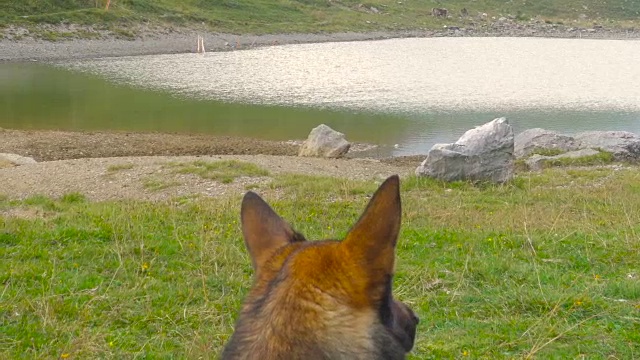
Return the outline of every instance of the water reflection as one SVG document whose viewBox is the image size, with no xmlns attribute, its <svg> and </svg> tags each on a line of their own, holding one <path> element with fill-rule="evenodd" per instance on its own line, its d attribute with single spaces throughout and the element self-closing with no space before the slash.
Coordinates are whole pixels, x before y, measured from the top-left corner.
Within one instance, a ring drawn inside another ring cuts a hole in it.
<svg viewBox="0 0 640 360">
<path fill-rule="evenodd" d="M 398 39 L 379 41 L 290 45 L 243 51 L 200 54 L 188 54 L 94 60 L 68 64 L 74 68 L 105 74 L 109 77 L 148 87 L 155 87 L 206 98 L 266 104 L 324 106 L 390 112 L 463 111 L 496 111 L 549 108 L 567 110 L 619 110 L 640 111 L 640 67 L 636 66 L 640 55 L 640 41 L 521 38 L 428 38 L 424 39 Z"/>
<path fill-rule="evenodd" d="M 640 42 L 625 41 L 541 39 L 450 39 L 406 39 L 372 42 L 296 45 L 223 53 L 169 55 L 90 60 L 63 64 L 59 67 L 31 64 L 0 64 L 0 127 L 12 128 L 189 132 L 247 136 L 278 140 L 303 139 L 312 127 L 324 123 L 347 134 L 349 140 L 383 145 L 377 155 L 425 153 L 434 143 L 453 141 L 468 129 L 500 116 L 507 116 L 518 132 L 528 128 L 540 127 L 570 134 L 588 130 L 624 130 L 640 133 L 640 70 L 635 60 L 640 57 Z"/>
</svg>

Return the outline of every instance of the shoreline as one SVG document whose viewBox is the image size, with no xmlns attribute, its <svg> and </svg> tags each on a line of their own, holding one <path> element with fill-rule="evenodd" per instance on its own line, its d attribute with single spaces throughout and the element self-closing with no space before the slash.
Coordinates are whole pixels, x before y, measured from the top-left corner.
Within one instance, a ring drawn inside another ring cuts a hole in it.
<svg viewBox="0 0 640 360">
<path fill-rule="evenodd" d="M 291 174 L 365 180 L 383 179 L 393 174 L 410 175 L 423 159 L 419 157 L 408 157 L 377 159 L 365 157 L 322 158 L 297 156 L 298 146 L 290 143 L 229 136 L 175 134 L 163 133 L 89 132 L 80 132 L 45 130 L 20 130 L 0 129 L 0 153 L 9 153 L 33 158 L 35 162 L 22 159 L 17 162 L 0 157 L 0 181 L 4 186 L 0 191 L 0 198 L 21 199 L 36 195 L 42 195 L 58 198 L 70 193 L 80 193 L 93 201 L 116 200 L 120 199 L 165 200 L 181 196 L 218 196 L 230 193 L 242 193 L 247 186 L 264 185 L 271 181 L 275 176 Z M 185 174 L 175 170 L 182 166 L 191 166 L 214 161 L 236 161 L 253 164 L 267 171 L 267 175 L 253 176 L 242 176 L 230 183 L 223 183 L 193 174 Z"/>
<path fill-rule="evenodd" d="M 352 32 L 333 33 L 242 35 L 199 32 L 192 30 L 169 30 L 162 32 L 145 32 L 133 39 L 124 39 L 108 36 L 96 39 L 75 39 L 59 41 L 52 41 L 30 38 L 15 40 L 6 37 L 0 40 L 0 62 L 49 61 L 90 58 L 136 56 L 184 53 L 196 53 L 196 40 L 199 34 L 203 36 L 206 50 L 212 52 L 242 50 L 278 45 L 381 40 L 408 38 L 462 37 L 528 37 L 574 39 L 631 40 L 640 40 L 640 30 L 614 28 L 610 29 L 598 27 L 590 28 L 569 27 L 562 25 L 540 23 L 522 24 L 511 22 L 496 23 L 487 28 L 461 28 L 457 26 L 450 26 L 440 30 L 417 30 L 368 32 L 364 33 Z"/>
<path fill-rule="evenodd" d="M 207 156 L 228 155 L 247 156 L 256 155 L 297 157 L 302 141 L 285 141 L 269 140 L 246 137 L 221 135 L 154 132 L 100 131 L 30 130 L 0 128 L 0 153 L 9 153 L 32 158 L 38 162 L 46 162 L 64 160 L 151 156 Z M 426 155 L 389 156 L 374 156 L 375 148 L 371 149 L 368 144 L 352 143 L 352 149 L 343 159 L 369 159 L 391 164 L 401 165 L 418 163 L 422 161 Z"/>
</svg>

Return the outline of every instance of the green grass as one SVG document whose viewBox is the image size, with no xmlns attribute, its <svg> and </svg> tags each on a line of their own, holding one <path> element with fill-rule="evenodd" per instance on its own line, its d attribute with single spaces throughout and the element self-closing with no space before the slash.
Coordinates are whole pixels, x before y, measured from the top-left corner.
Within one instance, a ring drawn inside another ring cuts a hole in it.
<svg viewBox="0 0 640 360">
<path fill-rule="evenodd" d="M 629 0 L 551 0 L 529 1 L 478 0 L 456 1 L 452 0 L 432 1 L 412 1 L 380 0 L 363 2 L 359 0 L 216 0 L 114 0 L 109 11 L 104 11 L 104 1 L 86 0 L 0 0 L 0 26 L 10 24 L 73 23 L 94 26 L 133 35 L 133 30 L 123 29 L 138 24 L 164 27 L 168 26 L 204 28 L 211 31 L 247 34 L 309 32 L 395 30 L 425 28 L 440 29 L 445 25 L 466 25 L 472 20 L 459 18 L 460 10 L 465 7 L 473 18 L 478 13 L 487 13 L 490 18 L 510 15 L 521 21 L 528 21 L 533 17 L 541 17 L 549 23 L 571 23 L 583 14 L 589 17 L 585 24 L 595 21 L 610 26 L 634 26 L 640 15 L 640 2 Z M 446 7 L 454 17 L 450 19 L 438 19 L 430 16 L 431 7 Z M 372 6 L 379 11 L 372 11 Z"/>
<path fill-rule="evenodd" d="M 143 181 L 143 187 L 146 189 L 150 191 L 158 191 L 177 186 L 180 184 L 178 181 L 172 181 L 161 179 L 152 178 L 148 178 Z"/>
<path fill-rule="evenodd" d="M 590 166 L 605 165 L 613 163 L 615 160 L 613 153 L 601 150 L 597 154 L 578 157 L 564 157 L 552 159 L 546 159 L 542 160 L 542 168 L 559 167 L 582 166 Z M 529 167 L 526 163 L 526 159 L 518 159 L 516 162 L 517 169 L 526 171 Z M 557 152 L 553 151 L 545 151 L 546 154 L 554 154 Z M 537 152 L 534 153 L 537 154 L 543 155 Z M 555 156 L 553 155 L 545 155 L 546 156 Z M 561 155 L 564 152 L 560 152 Z"/>
<path fill-rule="evenodd" d="M 552 159 L 544 161 L 544 166 L 552 167 L 553 166 L 582 166 L 603 165 L 612 163 L 615 159 L 613 154 L 609 152 L 604 151 L 600 151 L 599 153 L 592 155 L 585 156 L 574 158 L 567 157 L 563 158 Z"/>
<path fill-rule="evenodd" d="M 233 160 L 227 160 L 223 161 L 196 161 L 188 163 L 177 163 L 169 164 L 168 167 L 173 169 L 174 172 L 184 174 L 194 174 L 206 179 L 210 179 L 218 181 L 222 183 L 231 183 L 237 178 L 243 176 L 268 176 L 269 172 L 252 163 L 244 162 Z"/>
<path fill-rule="evenodd" d="M 416 345 L 410 359 L 514 359 L 525 358 L 552 359 L 633 359 L 640 352 L 640 236 L 640 168 L 617 170 L 605 169 L 583 170 L 547 169 L 540 173 L 521 173 L 511 184 L 474 186 L 468 183 L 446 183 L 413 177 L 402 181 L 403 225 L 399 242 L 395 289 L 396 296 L 410 304 L 421 318 Z M 219 198 L 182 198 L 156 203 L 140 201 L 89 202 L 80 194 L 70 194 L 59 200 L 39 196 L 20 201 L 0 200 L 0 359 L 55 358 L 67 353 L 72 358 L 214 358 L 229 337 L 242 300 L 250 287 L 252 272 L 239 227 L 240 194 Z M 256 189 L 281 215 L 311 239 L 344 237 L 379 183 L 288 175 L 280 176 Z M 36 210 L 30 214 L 47 214 L 39 217 L 12 215 L 12 209 Z"/>
<path fill-rule="evenodd" d="M 531 153 L 529 156 L 536 155 L 534 154 L 545 156 L 554 156 L 562 154 L 567 152 L 568 151 L 562 149 L 556 148 L 535 148 Z"/>
<path fill-rule="evenodd" d="M 110 173 L 114 173 L 119 172 L 125 170 L 129 170 L 134 168 L 134 165 L 130 163 L 123 163 L 121 164 L 117 164 L 111 165 L 107 167 L 107 172 Z"/>
</svg>

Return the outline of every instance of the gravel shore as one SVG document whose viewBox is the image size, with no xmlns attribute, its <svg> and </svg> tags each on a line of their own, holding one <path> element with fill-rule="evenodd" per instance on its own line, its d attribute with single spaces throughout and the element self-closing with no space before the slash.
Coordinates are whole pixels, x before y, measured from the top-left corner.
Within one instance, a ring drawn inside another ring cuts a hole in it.
<svg viewBox="0 0 640 360">
<path fill-rule="evenodd" d="M 278 34 L 256 35 L 242 35 L 211 33 L 199 33 L 192 30 L 171 29 L 160 31 L 141 31 L 135 39 L 122 39 L 106 34 L 95 32 L 97 39 L 77 39 L 58 41 L 47 41 L 25 36 L 25 29 L 9 28 L 4 30 L 3 38 L 0 42 L 0 61 L 46 61 L 72 59 L 195 52 L 197 35 L 203 35 L 207 51 L 227 51 L 248 49 L 257 47 L 290 44 L 376 40 L 396 38 L 423 37 L 542 37 L 604 39 L 640 39 L 640 31 L 633 29 L 609 29 L 596 26 L 590 28 L 572 27 L 535 21 L 525 24 L 507 20 L 502 20 L 481 26 L 464 28 L 453 26 L 446 27 L 441 30 L 416 30 L 358 33 Z M 53 27 L 52 30 L 64 32 L 69 29 Z M 95 31 L 89 28 L 84 30 L 88 32 Z"/>
</svg>

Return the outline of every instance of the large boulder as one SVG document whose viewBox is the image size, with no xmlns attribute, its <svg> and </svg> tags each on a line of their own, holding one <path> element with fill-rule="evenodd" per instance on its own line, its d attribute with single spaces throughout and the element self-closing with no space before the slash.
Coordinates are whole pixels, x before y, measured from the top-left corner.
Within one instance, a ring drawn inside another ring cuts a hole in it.
<svg viewBox="0 0 640 360">
<path fill-rule="evenodd" d="M 617 161 L 640 162 L 640 136 L 630 132 L 622 131 L 588 131 L 576 135 L 575 138 L 579 144 L 579 148 L 585 148 L 600 149 L 604 151 L 611 152 Z"/>
<path fill-rule="evenodd" d="M 299 151 L 299 156 L 321 157 L 338 158 L 344 155 L 349 151 L 351 144 L 345 139 L 345 135 L 332 129 L 326 125 L 322 124 L 311 131 L 306 141 L 302 145 Z"/>
<path fill-rule="evenodd" d="M 539 128 L 534 128 L 523 131 L 515 137 L 514 152 L 516 158 L 526 157 L 537 150 L 558 150 L 562 152 L 572 151 L 578 149 L 578 143 L 573 137 L 560 134 L 556 132 Z"/>
<path fill-rule="evenodd" d="M 0 153 L 0 163 L 5 164 L 7 164 L 11 166 L 18 166 L 22 165 L 33 164 L 37 162 L 32 158 L 10 153 Z"/>
<path fill-rule="evenodd" d="M 423 162 L 416 170 L 416 176 L 426 176 L 446 181 L 466 180 L 477 181 L 488 181 L 500 183 L 506 182 L 513 177 L 515 160 L 514 155 L 514 136 L 512 127 L 505 118 L 497 118 L 492 121 L 468 131 L 453 144 L 438 144 L 434 145 Z"/>
</svg>

